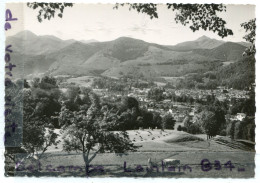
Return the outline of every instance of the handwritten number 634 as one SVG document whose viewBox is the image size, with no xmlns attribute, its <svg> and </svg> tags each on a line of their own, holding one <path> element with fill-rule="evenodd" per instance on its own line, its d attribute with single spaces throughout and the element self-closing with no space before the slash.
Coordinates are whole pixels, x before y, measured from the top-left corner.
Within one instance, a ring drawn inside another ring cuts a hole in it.
<svg viewBox="0 0 260 183">
<path fill-rule="evenodd" d="M 212 170 L 213 167 L 216 170 L 221 170 L 222 168 L 222 166 L 220 162 L 221 161 L 215 160 L 214 163 L 212 163 L 207 159 L 203 159 L 201 162 L 201 167 L 202 171 L 208 171 Z M 226 168 L 230 170 L 231 172 L 234 167 L 235 169 L 235 166 L 230 162 L 232 161 L 227 161 L 224 165 L 223 163 L 224 167 L 225 168 Z"/>
</svg>

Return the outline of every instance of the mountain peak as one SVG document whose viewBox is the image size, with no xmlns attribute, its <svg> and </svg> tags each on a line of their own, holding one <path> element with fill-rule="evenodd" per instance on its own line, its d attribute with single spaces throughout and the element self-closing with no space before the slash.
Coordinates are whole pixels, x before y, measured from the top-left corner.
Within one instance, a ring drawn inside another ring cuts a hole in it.
<svg viewBox="0 0 260 183">
<path fill-rule="evenodd" d="M 121 42 L 128 41 L 132 41 L 145 42 L 145 41 L 138 39 L 130 37 L 123 36 L 121 37 L 120 37 L 114 40 L 116 42 Z"/>
<path fill-rule="evenodd" d="M 32 32 L 28 30 L 23 30 L 25 31 L 22 31 L 16 34 L 15 37 L 24 38 L 25 37 L 29 37 L 34 38 L 32 37 L 37 37 L 37 35 Z"/>
<path fill-rule="evenodd" d="M 200 37 L 195 41 L 197 41 L 210 40 L 212 39 L 204 35 Z"/>
</svg>

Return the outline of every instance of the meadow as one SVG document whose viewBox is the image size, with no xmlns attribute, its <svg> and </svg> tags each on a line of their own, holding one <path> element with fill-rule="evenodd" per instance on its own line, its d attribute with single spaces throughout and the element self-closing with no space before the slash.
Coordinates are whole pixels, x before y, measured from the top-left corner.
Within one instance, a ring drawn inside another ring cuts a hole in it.
<svg viewBox="0 0 260 183">
<path fill-rule="evenodd" d="M 167 130 L 163 131 L 155 129 L 153 130 L 145 129 L 143 130 L 132 130 L 128 131 L 129 137 L 136 145 L 140 146 L 137 152 L 131 152 L 124 154 L 106 153 L 98 154 L 91 164 L 90 172 L 86 176 L 91 177 L 172 177 L 176 178 L 185 177 L 245 177 L 254 177 L 254 152 L 244 151 L 219 144 L 212 140 L 207 141 L 205 135 L 192 135 L 185 132 L 181 132 L 174 130 Z M 25 170 L 21 171 L 16 171 L 16 175 L 23 176 L 23 175 L 34 176 L 73 176 L 86 177 L 84 166 L 84 162 L 80 153 L 75 152 L 69 153 L 62 151 L 62 143 L 56 147 L 51 147 L 45 155 L 40 161 L 40 165 L 41 171 L 35 172 L 37 165 L 30 166 L 30 162 L 24 163 Z M 175 159 L 180 160 L 180 165 L 173 167 L 164 167 L 161 162 L 165 159 Z M 150 158 L 155 166 L 152 171 L 148 171 L 148 158 Z M 204 171 L 200 161 L 207 159 L 205 166 L 210 170 Z M 231 164 L 228 163 L 230 160 Z"/>
</svg>

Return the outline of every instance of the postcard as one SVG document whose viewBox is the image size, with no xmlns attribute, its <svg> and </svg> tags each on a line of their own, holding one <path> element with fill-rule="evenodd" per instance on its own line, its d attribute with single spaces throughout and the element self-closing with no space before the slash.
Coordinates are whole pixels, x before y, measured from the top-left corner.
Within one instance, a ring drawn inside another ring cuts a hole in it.
<svg viewBox="0 0 260 183">
<path fill-rule="evenodd" d="M 3 136 L 5 165 L 3 174 L 9 178 L 19 179 L 35 177 L 62 178 L 124 178 L 213 178 L 255 179 L 256 157 L 256 96 L 256 4 L 236 4 L 224 3 L 208 4 L 195 1 L 193 4 L 168 2 L 163 4 L 151 2 L 143 3 L 128 3 L 48 2 L 6 2 L 5 7 L 4 27 L 5 36 L 3 61 L 5 70 L 2 86 L 4 90 L 4 132 Z"/>
</svg>

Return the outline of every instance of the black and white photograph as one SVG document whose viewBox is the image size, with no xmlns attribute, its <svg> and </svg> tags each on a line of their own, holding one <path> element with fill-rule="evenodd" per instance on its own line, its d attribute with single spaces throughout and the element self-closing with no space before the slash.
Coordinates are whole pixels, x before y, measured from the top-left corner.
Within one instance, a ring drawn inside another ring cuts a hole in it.
<svg viewBox="0 0 260 183">
<path fill-rule="evenodd" d="M 220 4 L 184 3 L 133 3 L 129 2 L 118 3 L 28 2 L 24 1 L 19 3 L 5 3 L 4 31 L 5 35 L 3 62 L 5 68 L 2 86 L 4 89 L 3 138 L 4 177 L 22 178 L 41 177 L 107 178 L 254 178 L 256 165 L 256 119 L 256 57 L 256 4 Z"/>
</svg>

